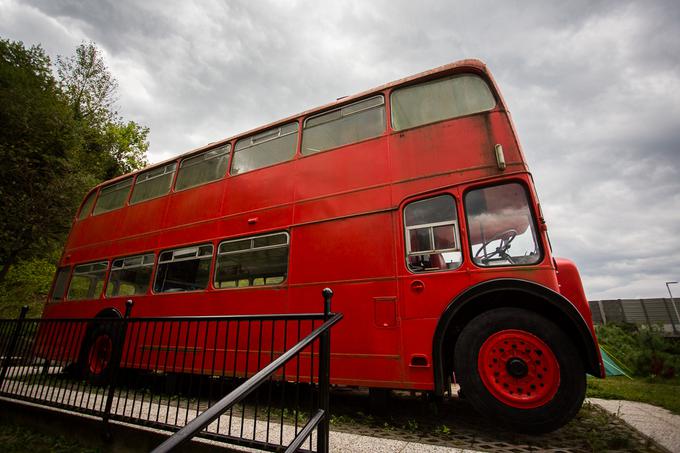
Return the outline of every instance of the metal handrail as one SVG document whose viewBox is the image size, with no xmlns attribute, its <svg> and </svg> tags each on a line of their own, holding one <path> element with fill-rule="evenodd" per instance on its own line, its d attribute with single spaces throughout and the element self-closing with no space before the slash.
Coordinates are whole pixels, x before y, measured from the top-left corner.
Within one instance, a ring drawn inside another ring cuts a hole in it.
<svg viewBox="0 0 680 453">
<path fill-rule="evenodd" d="M 327 417 L 327 412 L 322 409 L 319 409 L 314 416 L 310 419 L 299 433 L 286 450 L 285 453 L 293 453 L 297 451 L 302 445 L 307 438 L 312 432 L 323 420 L 326 415 Z"/>
<path fill-rule="evenodd" d="M 129 321 L 138 321 L 147 322 L 156 321 L 160 322 L 179 321 L 185 322 L 192 321 L 238 321 L 240 320 L 249 321 L 290 320 L 319 320 L 324 319 L 324 313 L 290 313 L 288 314 L 275 314 L 231 315 L 169 316 L 139 317 L 130 317 Z M 35 319 L 31 318 L 30 321 L 36 323 L 61 323 L 76 322 L 86 320 L 95 320 L 99 318 L 72 317 L 70 318 L 41 318 Z M 124 322 L 123 318 L 105 318 L 107 322 L 114 323 L 118 322 L 120 323 Z M 17 319 L 0 319 L 0 321 L 8 321 L 13 322 Z"/>
<path fill-rule="evenodd" d="M 152 453 L 161 453 L 170 451 L 189 440 L 218 417 L 245 398 L 256 389 L 280 368 L 292 359 L 344 317 L 341 313 L 333 314 L 326 322 L 278 358 L 250 378 L 234 390 L 194 419 L 153 450 Z"/>
</svg>

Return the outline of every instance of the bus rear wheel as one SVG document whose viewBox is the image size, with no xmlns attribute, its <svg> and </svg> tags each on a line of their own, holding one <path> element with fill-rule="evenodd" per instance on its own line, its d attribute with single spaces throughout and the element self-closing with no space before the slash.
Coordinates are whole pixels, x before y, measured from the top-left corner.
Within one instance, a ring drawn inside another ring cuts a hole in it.
<svg viewBox="0 0 680 453">
<path fill-rule="evenodd" d="M 81 356 L 81 375 L 90 382 L 97 385 L 105 383 L 111 370 L 111 362 L 113 354 L 114 341 L 114 337 L 112 329 L 110 325 L 100 324 L 96 324 L 92 330 L 84 346 Z"/>
<path fill-rule="evenodd" d="M 583 363 L 573 343 L 555 323 L 531 311 L 517 308 L 502 308 L 486 312 L 473 319 L 461 332 L 455 347 L 454 360 L 457 375 L 467 399 L 481 413 L 492 416 L 516 431 L 531 433 L 550 432 L 564 425 L 574 417 L 580 408 L 585 396 L 586 383 Z"/>
</svg>

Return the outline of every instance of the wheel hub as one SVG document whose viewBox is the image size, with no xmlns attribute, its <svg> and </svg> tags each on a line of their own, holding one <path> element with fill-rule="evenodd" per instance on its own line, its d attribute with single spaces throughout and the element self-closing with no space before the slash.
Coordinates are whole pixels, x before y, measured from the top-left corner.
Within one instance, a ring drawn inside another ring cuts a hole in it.
<svg viewBox="0 0 680 453">
<path fill-rule="evenodd" d="M 94 375 L 98 375 L 102 373 L 107 366 L 112 354 L 112 342 L 109 336 L 105 335 L 97 337 L 91 347 L 88 359 L 90 372 Z"/>
<path fill-rule="evenodd" d="M 529 332 L 521 330 L 509 329 L 494 333 L 481 346 L 478 357 L 478 372 L 483 383 L 492 396 L 503 403 L 513 407 L 527 409 L 537 408 L 549 402 L 555 395 L 559 387 L 560 379 L 560 371 L 559 364 L 551 348 L 541 339 Z"/>
<path fill-rule="evenodd" d="M 509 375 L 515 378 L 521 378 L 525 377 L 528 373 L 528 367 L 525 361 L 520 358 L 514 357 L 506 362 L 506 370 Z"/>
</svg>

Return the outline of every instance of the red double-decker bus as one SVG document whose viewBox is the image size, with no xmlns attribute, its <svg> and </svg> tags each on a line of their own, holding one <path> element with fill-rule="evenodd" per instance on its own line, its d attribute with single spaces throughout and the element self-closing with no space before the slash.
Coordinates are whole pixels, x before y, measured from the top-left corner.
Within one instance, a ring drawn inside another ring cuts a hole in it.
<svg viewBox="0 0 680 453">
<path fill-rule="evenodd" d="M 134 298 L 134 317 L 318 312 L 320 290 L 329 285 L 335 292 L 333 311 L 343 312 L 345 321 L 332 332 L 332 384 L 391 389 L 415 389 L 443 395 L 455 378 L 472 405 L 521 430 L 546 431 L 560 426 L 575 416 L 585 396 L 585 375 L 605 376 L 584 291 L 575 264 L 553 256 L 532 180 L 502 95 L 485 65 L 478 60 L 464 60 L 378 87 L 229 138 L 97 186 L 85 197 L 74 222 L 42 317 L 120 317 L 127 299 Z M 79 347 L 88 352 L 108 342 L 88 335 Z M 82 357 L 102 356 L 95 351 Z"/>
</svg>

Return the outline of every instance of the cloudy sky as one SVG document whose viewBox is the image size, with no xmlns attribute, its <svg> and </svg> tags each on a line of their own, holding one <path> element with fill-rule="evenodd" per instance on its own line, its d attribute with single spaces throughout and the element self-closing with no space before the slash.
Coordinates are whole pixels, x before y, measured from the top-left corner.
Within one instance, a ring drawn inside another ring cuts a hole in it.
<svg viewBox="0 0 680 453">
<path fill-rule="evenodd" d="M 536 181 L 556 254 L 572 258 L 579 265 L 589 299 L 659 297 L 666 295 L 665 281 L 680 279 L 680 2 L 674 1 L 420 1 L 180 1 L 115 1 L 0 0 L 0 37 L 42 45 L 51 56 L 70 55 L 81 41 L 94 41 L 103 52 L 109 68 L 119 82 L 119 109 L 124 117 L 151 127 L 149 159 L 155 162 L 254 127 L 390 81 L 463 58 L 478 57 L 489 65 L 504 93 Z"/>
</svg>

